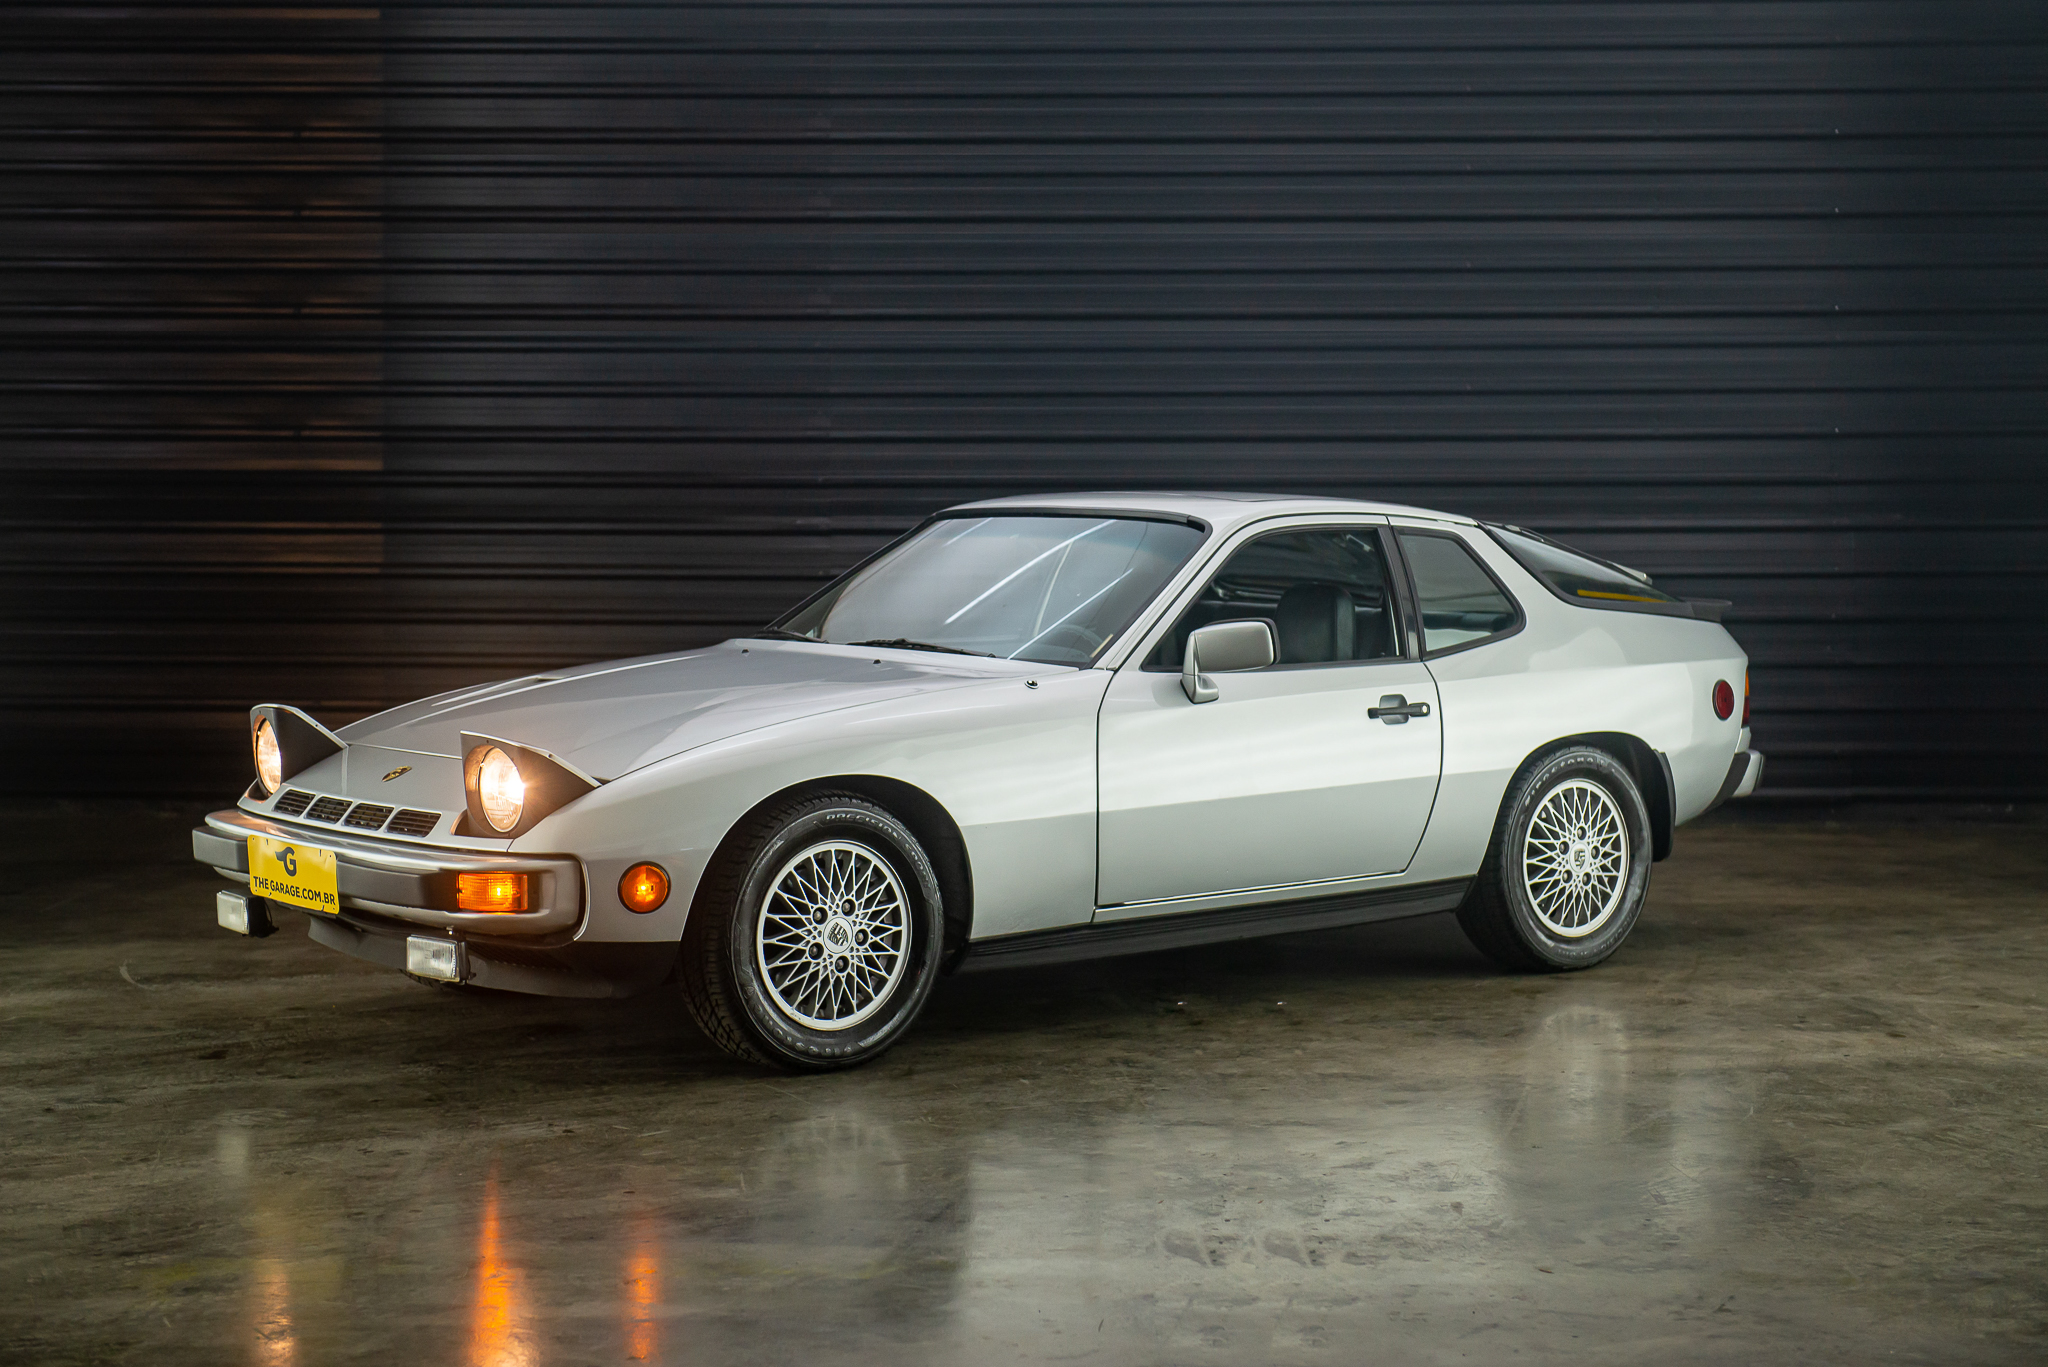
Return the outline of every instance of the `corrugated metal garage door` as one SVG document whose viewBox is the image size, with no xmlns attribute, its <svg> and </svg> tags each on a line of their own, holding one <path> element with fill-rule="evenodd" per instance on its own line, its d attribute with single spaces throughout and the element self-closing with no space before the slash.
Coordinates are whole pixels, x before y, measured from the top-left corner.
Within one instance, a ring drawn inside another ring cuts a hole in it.
<svg viewBox="0 0 2048 1367">
<path fill-rule="evenodd" d="M 246 705 L 297 700 L 332 722 L 445 686 L 561 662 L 689 646 L 759 621 L 932 506 L 986 494 L 1081 487 L 1251 487 L 1384 497 L 1523 522 L 1650 570 L 1676 592 L 1736 599 L 1730 623 L 1756 660 L 1757 730 L 1778 791 L 2040 795 L 2048 735 L 2039 694 L 2048 491 L 2041 460 L 2048 222 L 2048 12 L 2037 5 L 1828 3 L 592 4 L 385 9 L 29 8 L 12 12 L 15 65 L 0 94 L 9 168 L 4 207 L 7 784 L 21 790 L 228 790 L 243 780 Z"/>
</svg>

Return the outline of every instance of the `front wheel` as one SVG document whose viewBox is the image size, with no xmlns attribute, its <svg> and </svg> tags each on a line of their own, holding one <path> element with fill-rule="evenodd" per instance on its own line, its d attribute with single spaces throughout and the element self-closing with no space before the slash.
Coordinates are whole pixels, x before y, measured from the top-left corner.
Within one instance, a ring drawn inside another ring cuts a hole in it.
<svg viewBox="0 0 2048 1367">
<path fill-rule="evenodd" d="M 689 917 L 679 969 L 686 1004 L 700 1028 L 725 1051 L 742 1060 L 804 1072 L 847 1067 L 872 1059 L 894 1043 L 919 1014 L 938 975 L 944 923 L 940 891 L 929 859 L 912 832 L 886 809 L 853 795 L 829 794 L 792 802 L 753 817 L 718 861 Z"/>
<path fill-rule="evenodd" d="M 1573 746 L 1542 757 L 1509 787 L 1481 873 L 1457 917 L 1474 945 L 1504 967 L 1517 971 L 1554 972 L 1590 967 L 1614 954 L 1635 924 L 1647 895 L 1651 847 L 1647 807 L 1630 772 L 1607 751 Z"/>
</svg>

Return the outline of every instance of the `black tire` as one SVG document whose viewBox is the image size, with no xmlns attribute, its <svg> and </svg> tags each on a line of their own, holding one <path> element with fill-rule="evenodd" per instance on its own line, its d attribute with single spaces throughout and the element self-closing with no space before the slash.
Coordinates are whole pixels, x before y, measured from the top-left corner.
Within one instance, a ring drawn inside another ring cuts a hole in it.
<svg viewBox="0 0 2048 1367">
<path fill-rule="evenodd" d="M 828 1071 L 868 1062 L 895 1043 L 920 1014 L 938 975 L 943 947 L 944 907 L 932 864 L 910 828 L 885 809 L 856 795 L 828 793 L 787 802 L 749 818 L 708 872 L 685 929 L 678 973 L 689 1014 L 712 1041 L 739 1060 L 794 1071 Z M 872 931 L 864 920 L 814 914 L 775 891 L 786 868 L 814 874 L 840 858 L 869 881 L 886 926 Z M 844 1011 L 837 996 L 812 1006 L 840 1014 L 805 1016 L 798 982 L 820 983 L 846 995 Z M 806 964 L 788 943 L 799 923 L 816 952 Z M 785 933 L 764 946 L 761 928 L 764 915 Z M 831 934 L 843 936 L 835 951 L 826 947 Z M 851 1021 L 821 1029 L 818 1022 Z"/>
<path fill-rule="evenodd" d="M 1625 765 L 1603 750 L 1578 745 L 1542 755 L 1522 771 L 1507 791 L 1479 877 L 1456 916 L 1474 946 L 1505 968 L 1519 972 L 1561 972 L 1592 967 L 1612 955 L 1631 932 L 1646 898 L 1653 858 L 1648 811 L 1635 780 Z M 1545 814 L 1544 832 L 1555 831 L 1574 803 L 1591 816 L 1570 829 L 1592 832 L 1592 838 L 1577 840 L 1558 866 L 1545 865 L 1546 842 L 1540 842 L 1535 862 L 1530 861 L 1530 831 L 1540 812 Z M 1617 826 L 1626 864 L 1610 879 L 1600 875 L 1599 832 L 1610 814 Z M 1559 880 L 1550 869 L 1570 866 L 1582 849 L 1588 860 Z M 1532 869 L 1545 905 L 1532 897 L 1526 869 Z M 1603 811 L 1591 788 L 1605 794 L 1611 807 Z M 1581 914 L 1590 932 L 1572 921 Z"/>
</svg>

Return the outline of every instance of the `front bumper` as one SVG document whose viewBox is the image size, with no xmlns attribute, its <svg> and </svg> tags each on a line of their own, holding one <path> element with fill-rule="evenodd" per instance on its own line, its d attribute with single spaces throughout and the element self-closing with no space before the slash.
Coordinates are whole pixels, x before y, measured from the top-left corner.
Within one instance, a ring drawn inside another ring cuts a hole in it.
<svg viewBox="0 0 2048 1367">
<path fill-rule="evenodd" d="M 468 853 L 347 835 L 330 829 L 306 827 L 233 809 L 213 812 L 192 833 L 193 856 L 231 880 L 248 884 L 247 842 L 252 833 L 334 851 L 338 888 L 342 909 L 445 931 L 471 931 L 492 936 L 565 937 L 581 924 L 584 901 L 582 868 L 575 858 Z M 527 872 L 533 909 L 520 914 L 454 911 L 456 879 L 463 872 Z"/>
<path fill-rule="evenodd" d="M 454 937 L 453 971 L 428 975 L 441 980 L 491 989 L 557 997 L 626 997 L 645 991 L 669 977 L 680 952 L 678 942 L 531 944 L 474 936 Z M 345 913 L 337 918 L 309 913 L 308 935 L 317 943 L 365 961 L 413 974 L 410 950 L 423 938 L 387 923 L 374 922 Z"/>
<path fill-rule="evenodd" d="M 344 835 L 330 829 L 306 828 L 236 810 L 214 812 L 192 834 L 194 857 L 245 888 L 248 881 L 247 840 L 255 833 L 335 851 L 339 913 L 306 912 L 309 937 L 328 948 L 401 972 L 413 972 L 410 954 L 425 940 L 441 946 L 448 969 L 427 976 L 474 986 L 547 996 L 624 997 L 648 989 L 668 977 L 679 953 L 677 942 L 586 943 L 573 938 L 582 925 L 584 890 L 581 863 L 573 858 L 476 854 Z M 452 912 L 455 878 L 462 872 L 527 871 L 536 909 L 526 913 Z M 280 905 L 244 891 L 223 891 L 216 901 L 221 926 L 255 938 L 273 932 Z"/>
</svg>

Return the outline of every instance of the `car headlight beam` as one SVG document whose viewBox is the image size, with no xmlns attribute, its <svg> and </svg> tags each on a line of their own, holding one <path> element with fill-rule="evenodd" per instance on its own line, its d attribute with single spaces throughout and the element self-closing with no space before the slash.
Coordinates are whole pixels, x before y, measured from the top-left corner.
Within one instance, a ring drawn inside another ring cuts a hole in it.
<svg viewBox="0 0 2048 1367">
<path fill-rule="evenodd" d="M 515 761 L 501 748 L 492 745 L 486 749 L 478 764 L 477 785 L 479 805 L 488 824 L 496 831 L 506 834 L 518 826 L 525 805 L 526 787 Z"/>
<path fill-rule="evenodd" d="M 252 741 L 257 777 L 266 794 L 274 794 L 281 787 L 283 780 L 283 759 L 275 728 L 268 717 L 258 717 L 253 728 Z"/>
</svg>

